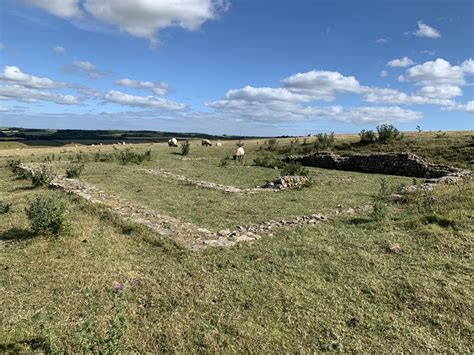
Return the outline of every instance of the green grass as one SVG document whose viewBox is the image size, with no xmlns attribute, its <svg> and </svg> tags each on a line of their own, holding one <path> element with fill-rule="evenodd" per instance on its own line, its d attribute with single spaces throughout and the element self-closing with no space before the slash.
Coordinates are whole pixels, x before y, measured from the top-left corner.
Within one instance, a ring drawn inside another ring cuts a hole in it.
<svg viewBox="0 0 474 355">
<path fill-rule="evenodd" d="M 103 209 L 68 195 L 69 230 L 58 238 L 32 235 L 24 210 L 31 195 L 52 193 L 44 189 L 32 189 L 30 181 L 15 179 L 1 161 L 0 166 L 0 201 L 12 204 L 11 212 L 0 214 L 0 293 L 0 351 L 21 351 L 80 352 L 88 348 L 98 352 L 251 352 L 255 353 L 336 351 L 374 353 L 399 352 L 472 352 L 473 317 L 472 254 L 473 246 L 473 185 L 439 187 L 433 194 L 418 195 L 400 203 L 388 202 L 389 216 L 378 223 L 369 215 L 344 216 L 316 225 L 278 232 L 274 236 L 226 249 L 212 248 L 199 253 L 190 252 L 140 226 L 126 222 Z M 317 183 L 309 188 L 297 191 L 243 196 L 224 194 L 133 171 L 138 167 L 160 168 L 191 177 L 244 187 L 278 175 L 277 171 L 244 165 L 217 166 L 221 157 L 234 149 L 232 144 L 220 150 L 191 146 L 190 159 L 209 158 L 205 160 L 182 160 L 167 147 L 153 146 L 152 161 L 138 166 L 87 162 L 82 178 L 111 192 L 185 220 L 216 229 L 244 223 L 334 210 L 340 204 L 349 207 L 370 202 L 378 190 L 380 176 L 309 168 Z M 391 187 L 413 180 L 400 177 L 387 177 Z M 112 292 L 115 282 L 125 285 L 121 299 Z M 258 152 L 248 146 L 247 165 Z M 44 156 L 37 154 L 22 160 L 43 160 Z M 402 252 L 394 253 L 388 249 L 398 244 Z M 70 153 L 60 153 L 59 148 L 55 153 L 65 160 Z M 106 342 L 111 336 L 117 342 Z M 149 146 L 136 148 L 145 151 Z"/>
</svg>

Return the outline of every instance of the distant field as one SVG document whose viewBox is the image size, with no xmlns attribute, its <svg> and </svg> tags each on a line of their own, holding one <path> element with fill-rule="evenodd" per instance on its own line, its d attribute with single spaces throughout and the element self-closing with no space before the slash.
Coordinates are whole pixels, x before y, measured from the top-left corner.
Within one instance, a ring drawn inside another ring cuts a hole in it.
<svg viewBox="0 0 474 355">
<path fill-rule="evenodd" d="M 412 184 L 414 178 L 307 168 L 314 184 L 297 190 L 248 194 L 227 193 L 177 181 L 173 178 L 147 174 L 139 169 L 158 169 L 190 178 L 243 188 L 252 188 L 279 177 L 281 170 L 256 166 L 253 159 L 269 155 L 274 158 L 288 154 L 292 139 L 278 139 L 276 150 L 270 151 L 265 139 L 244 140 L 246 155 L 242 163 L 222 159 L 235 153 L 237 141 L 223 141 L 223 147 L 201 147 L 200 140 L 193 139 L 188 157 L 180 156 L 181 148 L 169 148 L 166 143 L 91 146 L 25 147 L 20 143 L 0 143 L 0 203 L 11 204 L 10 210 L 0 214 L 0 293 L 0 351 L 68 353 L 94 352 L 141 353 L 178 352 L 229 353 L 238 352 L 261 353 L 322 352 L 389 353 L 472 352 L 473 319 L 471 310 L 473 301 L 474 199 L 473 182 L 439 186 L 433 192 L 414 195 L 398 202 L 388 197 L 383 203 L 388 215 L 380 219 L 369 211 L 357 212 L 357 207 L 373 204 L 385 183 L 390 193 Z M 79 180 L 99 188 L 107 196 L 118 196 L 134 205 L 215 231 L 277 219 L 290 219 L 309 214 L 331 216 L 320 223 L 275 230 L 259 239 L 227 248 L 211 248 L 198 252 L 187 250 L 171 237 L 161 236 L 141 224 L 128 221 L 109 211 L 105 205 L 96 205 L 76 196 L 57 192 L 67 200 L 69 228 L 57 238 L 32 233 L 24 210 L 33 196 L 54 194 L 51 190 L 32 187 L 30 180 L 17 178 L 6 165 L 10 159 L 47 164 L 62 175 L 71 162 L 84 163 L 84 171 Z M 358 152 L 410 150 L 432 161 L 464 167 L 472 167 L 472 132 L 456 132 L 437 137 L 436 133 L 406 134 L 402 140 L 384 145 L 357 146 L 357 136 L 337 136 L 332 151 L 342 154 Z M 150 150 L 150 159 L 138 164 L 121 164 L 117 158 L 121 152 L 143 153 Z M 291 153 L 298 154 L 311 150 L 315 137 L 293 143 Z M 113 291 L 116 281 L 124 286 L 120 294 Z M 352 208 L 354 213 L 335 213 Z"/>
</svg>

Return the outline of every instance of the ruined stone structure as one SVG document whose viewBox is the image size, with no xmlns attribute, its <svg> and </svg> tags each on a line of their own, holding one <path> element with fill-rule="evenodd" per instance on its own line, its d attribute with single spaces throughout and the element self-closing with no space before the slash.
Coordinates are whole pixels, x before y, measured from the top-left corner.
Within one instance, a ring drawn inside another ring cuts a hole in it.
<svg viewBox="0 0 474 355">
<path fill-rule="evenodd" d="M 386 153 L 356 154 L 348 156 L 340 156 L 330 152 L 326 152 L 299 156 L 291 156 L 284 159 L 287 163 L 291 161 L 300 163 L 301 165 L 331 169 L 381 174 L 406 176 L 430 179 L 437 179 L 448 176 L 453 177 L 465 177 L 470 176 L 472 172 L 444 165 L 430 163 L 418 156 L 410 153 Z"/>
</svg>

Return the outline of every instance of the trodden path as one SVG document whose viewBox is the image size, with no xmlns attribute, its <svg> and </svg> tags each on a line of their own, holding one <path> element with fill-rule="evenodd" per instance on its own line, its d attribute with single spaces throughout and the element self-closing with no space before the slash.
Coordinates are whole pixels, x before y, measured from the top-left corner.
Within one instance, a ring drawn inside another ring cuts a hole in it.
<svg viewBox="0 0 474 355">
<path fill-rule="evenodd" d="M 235 230 L 226 229 L 215 232 L 161 213 L 157 211 L 135 204 L 123 198 L 109 194 L 91 185 L 76 179 L 69 179 L 63 176 L 57 176 L 49 186 L 81 197 L 92 203 L 104 206 L 125 219 L 146 226 L 159 235 L 168 237 L 184 247 L 193 251 L 197 251 L 212 247 L 229 247 L 241 242 L 255 241 L 265 235 L 273 237 L 278 229 L 289 228 L 319 223 L 327 220 L 328 217 L 315 214 L 298 217 L 292 219 L 274 220 L 259 224 L 240 226 Z M 371 204 L 356 208 L 352 208 L 342 211 L 336 211 L 334 215 L 359 213 L 372 209 Z M 38 170 L 39 164 L 22 164 L 21 168 L 33 174 Z"/>
</svg>

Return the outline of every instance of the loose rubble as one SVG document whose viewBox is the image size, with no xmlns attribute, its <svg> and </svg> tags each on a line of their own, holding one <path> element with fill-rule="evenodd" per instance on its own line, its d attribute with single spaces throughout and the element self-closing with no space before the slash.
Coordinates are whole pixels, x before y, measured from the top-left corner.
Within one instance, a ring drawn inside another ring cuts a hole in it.
<svg viewBox="0 0 474 355">
<path fill-rule="evenodd" d="M 265 185 L 262 187 L 265 188 L 275 189 L 282 190 L 303 187 L 309 183 L 309 181 L 308 177 L 304 176 L 281 176 L 276 179 L 276 180 L 269 182 Z"/>
</svg>

